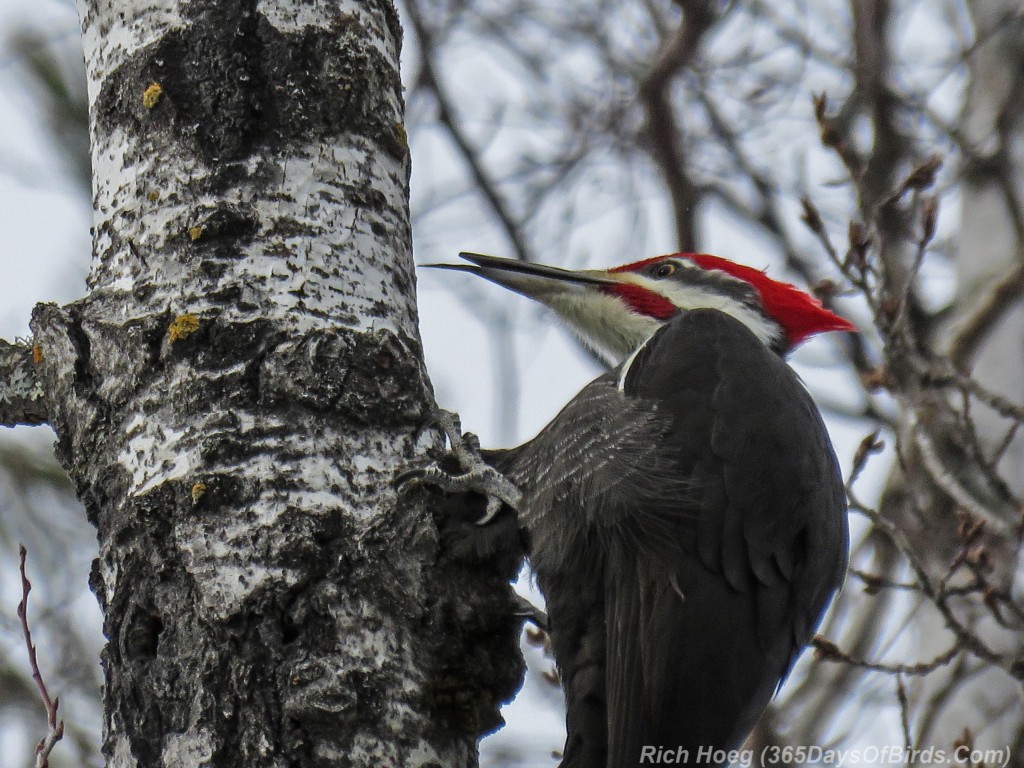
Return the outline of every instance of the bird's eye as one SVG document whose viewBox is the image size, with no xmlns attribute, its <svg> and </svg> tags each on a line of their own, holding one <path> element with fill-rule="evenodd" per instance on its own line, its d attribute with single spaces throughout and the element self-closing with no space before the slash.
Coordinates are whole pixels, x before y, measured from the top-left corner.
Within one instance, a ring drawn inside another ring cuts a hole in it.
<svg viewBox="0 0 1024 768">
<path fill-rule="evenodd" d="M 654 276 L 658 278 L 664 278 L 672 275 L 676 270 L 676 265 L 670 262 L 667 262 L 657 265 L 653 272 Z"/>
</svg>

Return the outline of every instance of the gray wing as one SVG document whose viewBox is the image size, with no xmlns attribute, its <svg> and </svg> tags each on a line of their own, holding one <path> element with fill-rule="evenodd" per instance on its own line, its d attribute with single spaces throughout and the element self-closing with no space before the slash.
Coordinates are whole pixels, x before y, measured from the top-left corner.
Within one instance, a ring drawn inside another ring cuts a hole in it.
<svg viewBox="0 0 1024 768">
<path fill-rule="evenodd" d="M 606 374 L 585 387 L 533 441 L 513 450 L 488 452 L 486 459 L 516 483 L 524 493 L 518 512 L 531 537 L 530 560 L 547 603 L 551 639 L 566 699 L 568 735 L 563 755 L 562 768 L 592 768 L 605 765 L 608 744 L 607 665 L 602 553 L 620 536 L 650 536 L 658 529 L 668 536 L 674 523 L 670 517 L 660 520 L 653 514 L 639 527 L 634 499 L 667 497 L 670 488 L 686 485 L 673 466 L 658 450 L 652 437 L 669 425 L 649 404 L 626 396 L 618 389 L 615 374 Z M 619 519 L 605 515 L 614 509 Z"/>
</svg>

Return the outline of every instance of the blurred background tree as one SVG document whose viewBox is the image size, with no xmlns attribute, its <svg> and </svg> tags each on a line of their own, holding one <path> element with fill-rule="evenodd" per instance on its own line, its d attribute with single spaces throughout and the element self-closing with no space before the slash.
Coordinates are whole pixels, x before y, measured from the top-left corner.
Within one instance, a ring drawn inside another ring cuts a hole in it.
<svg viewBox="0 0 1024 768">
<path fill-rule="evenodd" d="M 808 652 L 751 739 L 758 745 L 875 746 L 1011 748 L 1011 763 L 1023 765 L 1024 571 L 1019 568 L 1024 452 L 1018 431 L 1024 412 L 1024 135 L 1024 10 L 1014 0 L 796 0 L 724 2 L 705 0 L 404 0 L 403 11 L 416 249 L 420 262 L 445 260 L 462 248 L 572 266 L 605 266 L 683 249 L 713 252 L 812 287 L 863 329 L 856 337 L 811 342 L 794 359 L 824 412 L 851 483 L 854 540 L 850 575 L 813 655 Z M 98 619 L 86 585 L 94 538 L 39 434 L 20 429 L 0 441 L 0 581 L 6 609 L 0 610 L 0 749 L 27 765 L 43 725 L 15 617 L 17 543 L 29 546 L 35 631 L 51 690 L 61 694 L 72 744 L 54 752 L 54 765 L 98 764 Z M 439 398 L 488 444 L 510 444 L 530 437 L 600 366 L 551 327 L 551 317 L 488 286 L 429 276 L 420 285 L 424 340 Z M 0 166 L 0 200 L 29 187 L 74 188 L 88 204 L 84 79 L 75 33 L 73 5 L 56 0 L 45 24 L 27 1 L 20 16 L 5 16 L 0 87 L 38 105 L 20 124 L 36 125 L 44 169 L 8 155 Z M 507 711 L 509 726 L 484 742 L 482 763 L 548 766 L 560 745 L 560 696 L 544 678 L 552 662 L 531 646 L 528 687 Z M 88 259 L 84 237 L 82 253 L 59 261 L 52 280 L 73 296 Z M 25 291 L 5 263 L 0 298 Z M 33 254 L 12 250 L 6 262 L 31 260 Z M 61 246 L 38 235 L 41 249 Z"/>
</svg>

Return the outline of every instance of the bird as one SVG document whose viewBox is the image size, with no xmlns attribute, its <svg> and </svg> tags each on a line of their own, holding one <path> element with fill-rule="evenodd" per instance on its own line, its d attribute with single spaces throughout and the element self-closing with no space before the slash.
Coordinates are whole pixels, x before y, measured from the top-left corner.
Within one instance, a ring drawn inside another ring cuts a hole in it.
<svg viewBox="0 0 1024 768">
<path fill-rule="evenodd" d="M 723 766 L 748 735 L 813 634 L 846 573 L 848 551 L 846 503 L 841 471 L 820 413 L 785 355 L 814 334 L 856 328 L 796 286 L 772 279 L 765 272 L 709 254 L 674 253 L 606 269 L 574 270 L 473 253 L 459 254 L 468 263 L 427 265 L 476 275 L 545 305 L 611 367 L 579 392 L 536 437 L 517 448 L 482 450 L 482 461 L 517 487 L 516 512 L 529 544 L 529 563 L 545 600 L 551 646 L 566 701 L 566 735 L 561 768 L 627 768 L 663 762 Z"/>
</svg>

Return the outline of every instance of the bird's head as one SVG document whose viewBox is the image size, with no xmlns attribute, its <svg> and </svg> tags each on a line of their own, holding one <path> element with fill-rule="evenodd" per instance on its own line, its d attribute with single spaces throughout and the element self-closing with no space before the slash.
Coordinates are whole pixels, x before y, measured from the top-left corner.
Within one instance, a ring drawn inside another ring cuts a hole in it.
<svg viewBox="0 0 1024 768">
<path fill-rule="evenodd" d="M 782 355 L 812 335 L 826 331 L 855 331 L 854 325 L 823 307 L 817 299 L 789 284 L 773 280 L 762 271 L 707 254 L 681 253 L 652 258 L 605 270 L 569 270 L 510 259 L 467 253 L 460 254 L 469 264 L 438 264 L 429 266 L 471 272 L 542 303 L 554 310 L 586 344 L 614 364 L 626 358 L 664 324 L 681 311 L 704 308 L 719 310 L 742 322 L 766 345 Z"/>
</svg>

